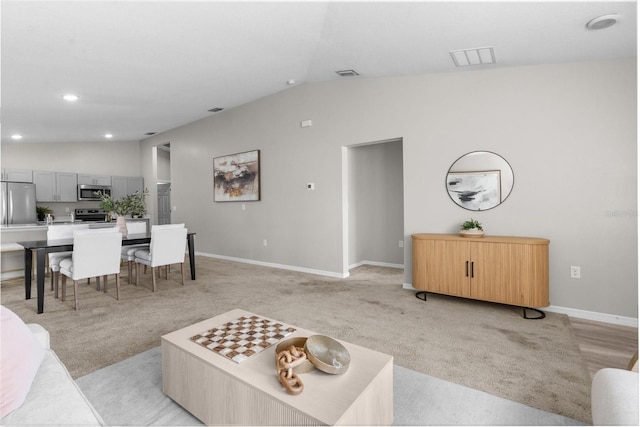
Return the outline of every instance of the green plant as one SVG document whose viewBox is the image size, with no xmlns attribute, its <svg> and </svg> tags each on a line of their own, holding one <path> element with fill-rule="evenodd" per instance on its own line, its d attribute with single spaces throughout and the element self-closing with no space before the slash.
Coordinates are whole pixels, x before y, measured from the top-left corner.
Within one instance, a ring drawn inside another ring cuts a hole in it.
<svg viewBox="0 0 640 427">
<path fill-rule="evenodd" d="M 49 207 L 43 206 L 36 206 L 36 213 L 39 215 L 43 215 L 50 214 L 53 212 Z"/>
<path fill-rule="evenodd" d="M 471 220 L 466 221 L 462 224 L 460 228 L 463 230 L 467 230 L 476 229 L 483 231 L 482 225 L 476 220 L 471 219 Z"/>
<path fill-rule="evenodd" d="M 133 216 L 142 217 L 146 212 L 146 208 L 145 199 L 148 194 L 148 190 L 146 187 L 141 193 L 137 191 L 134 193 L 127 196 L 129 207 L 129 213 Z"/>
<path fill-rule="evenodd" d="M 115 211 L 115 200 L 108 194 L 106 194 L 101 191 L 94 192 L 94 194 L 100 198 L 100 200 L 99 207 L 104 210 L 106 214 L 110 214 L 110 213 Z"/>
<path fill-rule="evenodd" d="M 43 221 L 45 218 L 47 214 L 51 214 L 52 210 L 48 207 L 44 206 L 36 206 L 36 209 L 37 217 L 39 221 Z"/>
<path fill-rule="evenodd" d="M 142 193 L 137 191 L 118 200 L 114 200 L 109 194 L 105 194 L 100 191 L 94 193 L 101 199 L 99 207 L 104 210 L 107 215 L 114 213 L 119 216 L 124 216 L 128 215 L 135 216 L 142 216 L 146 211 L 145 198 L 148 194 L 148 190 L 146 187 Z"/>
</svg>

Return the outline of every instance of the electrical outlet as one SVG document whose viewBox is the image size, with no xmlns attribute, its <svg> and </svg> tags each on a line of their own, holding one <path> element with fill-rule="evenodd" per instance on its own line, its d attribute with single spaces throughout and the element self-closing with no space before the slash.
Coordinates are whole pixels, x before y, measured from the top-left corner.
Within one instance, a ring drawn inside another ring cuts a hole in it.
<svg viewBox="0 0 640 427">
<path fill-rule="evenodd" d="M 263 246 L 266 246 L 264 247 L 268 246 L 267 241 L 265 238 L 263 241 Z"/>
<path fill-rule="evenodd" d="M 403 248 L 404 244 L 403 240 L 400 240 L 399 243 L 399 247 L 402 248 Z"/>
<path fill-rule="evenodd" d="M 571 266 L 570 269 L 570 277 L 573 279 L 580 279 L 581 277 L 581 268 L 578 266 Z"/>
</svg>

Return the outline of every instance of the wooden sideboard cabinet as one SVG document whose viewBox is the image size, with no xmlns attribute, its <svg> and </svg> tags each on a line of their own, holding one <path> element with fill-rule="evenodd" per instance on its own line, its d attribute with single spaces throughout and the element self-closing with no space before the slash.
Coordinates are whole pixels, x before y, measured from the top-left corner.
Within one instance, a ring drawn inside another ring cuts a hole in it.
<svg viewBox="0 0 640 427">
<path fill-rule="evenodd" d="M 524 307 L 549 307 L 549 278 L 548 255 L 549 240 L 539 238 L 496 236 L 472 237 L 463 237 L 451 234 L 413 234 L 412 238 L 413 248 L 413 287 L 423 291 L 507 304 Z"/>
</svg>

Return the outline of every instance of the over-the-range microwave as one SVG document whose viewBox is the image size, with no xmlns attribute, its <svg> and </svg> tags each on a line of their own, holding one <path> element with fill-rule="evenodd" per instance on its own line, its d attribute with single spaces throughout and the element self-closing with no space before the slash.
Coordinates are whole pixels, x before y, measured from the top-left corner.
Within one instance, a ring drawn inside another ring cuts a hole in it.
<svg viewBox="0 0 640 427">
<path fill-rule="evenodd" d="M 100 192 L 106 195 L 111 195 L 111 186 L 87 185 L 78 185 L 77 200 L 80 201 L 98 201 L 102 199 L 95 193 Z"/>
</svg>

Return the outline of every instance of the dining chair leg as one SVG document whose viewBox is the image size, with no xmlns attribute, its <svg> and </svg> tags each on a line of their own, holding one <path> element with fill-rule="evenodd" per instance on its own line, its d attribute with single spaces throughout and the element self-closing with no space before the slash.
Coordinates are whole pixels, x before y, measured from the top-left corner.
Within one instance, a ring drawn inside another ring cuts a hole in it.
<svg viewBox="0 0 640 427">
<path fill-rule="evenodd" d="M 64 302 L 66 298 L 66 281 L 67 277 L 68 276 L 64 275 L 62 277 L 62 283 L 61 300 Z"/>
<path fill-rule="evenodd" d="M 127 263 L 128 273 L 128 283 L 131 284 L 132 282 L 131 278 L 132 274 L 132 261 L 128 261 Z"/>
<path fill-rule="evenodd" d="M 165 280 L 168 280 L 169 266 L 170 265 L 166 265 L 165 268 Z"/>
<path fill-rule="evenodd" d="M 108 276 L 106 275 L 104 275 L 103 278 L 104 283 L 103 286 L 103 292 L 106 293 L 107 293 Z"/>
<path fill-rule="evenodd" d="M 156 290 L 156 273 L 157 267 L 151 267 L 151 271 L 153 288 L 153 292 L 157 291 Z"/>
<path fill-rule="evenodd" d="M 120 290 L 120 274 L 118 273 L 116 273 L 116 299 L 119 300 Z"/>
<path fill-rule="evenodd" d="M 95 278 L 96 282 L 96 290 L 99 291 L 100 289 L 100 278 L 99 276 Z"/>
<path fill-rule="evenodd" d="M 53 280 L 55 277 L 54 283 L 54 298 L 57 299 L 58 299 L 59 295 L 59 280 L 58 273 L 56 273 L 52 271 L 51 274 L 52 274 L 52 278 Z"/>
<path fill-rule="evenodd" d="M 75 310 L 78 310 L 78 281 L 76 280 L 74 280 L 74 306 Z"/>
<path fill-rule="evenodd" d="M 136 279 L 135 284 L 137 287 L 139 283 L 140 271 L 140 264 L 138 263 L 136 263 Z"/>
<path fill-rule="evenodd" d="M 54 288 L 54 274 L 55 274 L 52 269 L 50 272 L 51 291 L 52 290 L 53 292 Z"/>
<path fill-rule="evenodd" d="M 181 274 L 182 286 L 186 285 L 185 284 L 184 266 L 184 262 L 180 264 L 181 270 Z"/>
</svg>

